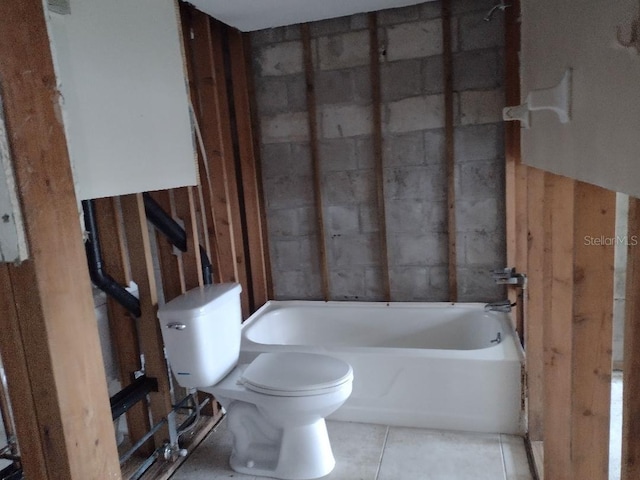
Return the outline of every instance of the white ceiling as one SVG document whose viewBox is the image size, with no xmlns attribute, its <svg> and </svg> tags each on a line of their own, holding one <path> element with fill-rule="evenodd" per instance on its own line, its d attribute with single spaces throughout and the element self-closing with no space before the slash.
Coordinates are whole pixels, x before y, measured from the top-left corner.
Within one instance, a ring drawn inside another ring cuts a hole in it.
<svg viewBox="0 0 640 480">
<path fill-rule="evenodd" d="M 332 18 L 359 13 L 399 7 L 421 3 L 426 0 L 186 0 L 200 10 L 221 21 L 242 31 L 249 31 Z"/>
</svg>

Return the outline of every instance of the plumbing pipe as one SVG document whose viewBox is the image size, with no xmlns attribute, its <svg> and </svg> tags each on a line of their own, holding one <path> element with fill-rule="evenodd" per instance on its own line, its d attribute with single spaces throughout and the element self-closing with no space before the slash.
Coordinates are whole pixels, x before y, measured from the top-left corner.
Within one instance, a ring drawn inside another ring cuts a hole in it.
<svg viewBox="0 0 640 480">
<path fill-rule="evenodd" d="M 148 193 L 144 193 L 143 197 L 146 215 L 148 220 L 162 233 L 166 236 L 170 243 L 183 252 L 187 252 L 187 236 L 185 230 L 169 215 L 165 212 L 162 208 Z M 203 278 L 204 285 L 208 285 L 212 283 L 212 265 L 204 248 L 199 244 Z"/>
<path fill-rule="evenodd" d="M 84 214 L 85 226 L 89 237 L 85 243 L 85 247 L 91 280 L 97 287 L 109 295 L 117 301 L 129 312 L 136 317 L 141 317 L 140 300 L 130 293 L 123 287 L 116 282 L 113 278 L 104 271 L 103 262 L 97 226 L 94 200 L 83 200 L 82 203 Z"/>
<path fill-rule="evenodd" d="M 16 437 L 13 415 L 8 395 L 8 386 L 2 361 L 0 358 L 0 416 L 1 416 L 8 445 L 0 451 L 5 454 L 5 450 L 9 448 L 11 455 L 18 456 L 18 447 Z"/>
</svg>

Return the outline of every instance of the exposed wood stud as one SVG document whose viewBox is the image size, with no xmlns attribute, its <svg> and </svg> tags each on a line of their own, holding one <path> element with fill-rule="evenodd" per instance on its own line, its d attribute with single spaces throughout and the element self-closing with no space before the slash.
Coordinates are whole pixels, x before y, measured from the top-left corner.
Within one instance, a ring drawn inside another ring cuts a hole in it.
<svg viewBox="0 0 640 480">
<path fill-rule="evenodd" d="M 375 161 L 377 196 L 377 212 L 380 247 L 380 258 L 382 274 L 383 295 L 384 301 L 391 302 L 388 252 L 384 186 L 384 171 L 381 96 L 379 48 L 377 14 L 373 12 L 368 14 L 370 54 L 370 80 L 372 93 L 373 139 L 373 149 Z"/>
<path fill-rule="evenodd" d="M 627 259 L 625 317 L 624 332 L 625 336 L 624 341 L 623 416 L 622 471 L 621 480 L 634 480 L 640 478 L 640 261 L 639 246 L 632 240 L 640 238 L 640 200 L 630 197 L 629 202 L 628 227 L 627 238 L 629 238 Z"/>
<path fill-rule="evenodd" d="M 329 274 L 326 247 L 326 235 L 323 208 L 322 191 L 322 175 L 320 163 L 318 140 L 317 113 L 315 90 L 314 72 L 309 24 L 304 23 L 300 26 L 302 38 L 303 52 L 303 59 L 305 74 L 309 138 L 313 174 L 315 209 L 319 239 L 319 251 L 321 275 L 322 293 L 324 300 L 328 302 L 330 295 Z"/>
<path fill-rule="evenodd" d="M 203 286 L 202 275 L 202 269 L 200 261 L 200 256 L 197 226 L 197 220 L 195 214 L 195 205 L 193 197 L 193 187 L 182 187 L 174 190 L 174 194 L 176 209 L 176 214 L 179 220 L 183 222 L 187 240 L 187 251 L 181 254 L 184 271 L 185 288 L 187 291 L 199 286 Z"/>
<path fill-rule="evenodd" d="M 64 130 L 59 114 L 59 97 L 42 0 L 25 0 L 20 2 L 0 2 L 0 89 L 3 93 L 6 123 L 29 246 L 30 259 L 19 265 L 2 266 L 0 301 L 6 308 L 2 308 L 2 356 L 9 361 L 7 371 L 13 406 L 22 452 L 23 467 L 28 478 L 85 480 L 121 477 L 103 367 L 90 283 Z M 6 340 L 14 340 L 15 344 L 8 346 Z"/>
<path fill-rule="evenodd" d="M 451 19 L 451 0 L 441 0 L 443 54 L 444 99 L 445 107 L 445 160 L 447 179 L 447 220 L 448 242 L 448 278 L 449 298 L 450 302 L 456 302 L 458 295 L 457 266 L 457 233 L 455 203 L 456 199 L 455 182 L 454 120 L 453 62 Z"/>
</svg>

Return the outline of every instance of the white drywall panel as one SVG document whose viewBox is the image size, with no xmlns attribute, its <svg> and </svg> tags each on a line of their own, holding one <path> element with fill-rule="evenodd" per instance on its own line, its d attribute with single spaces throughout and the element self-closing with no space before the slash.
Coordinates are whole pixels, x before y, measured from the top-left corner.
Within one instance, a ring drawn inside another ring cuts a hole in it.
<svg viewBox="0 0 640 480">
<path fill-rule="evenodd" d="M 49 14 L 50 32 L 62 102 L 63 115 L 78 197 L 84 199 L 103 197 L 196 184 L 197 176 L 177 10 L 174 0 L 70 0 L 70 15 Z"/>
<path fill-rule="evenodd" d="M 528 165 L 638 197 L 640 196 L 640 56 L 636 49 L 623 47 L 616 41 L 619 26 L 624 39 L 629 39 L 632 21 L 639 15 L 637 0 L 617 0 L 613 2 L 605 0 L 522 0 L 522 89 L 523 101 L 529 91 L 553 86 L 559 82 L 567 68 L 573 68 L 571 121 L 562 125 L 555 114 L 549 111 L 533 112 L 531 128 L 522 130 L 523 161 Z"/>
<path fill-rule="evenodd" d="M 355 14 L 411 5 L 425 2 L 422 0 L 270 0 L 190 0 L 188 1 L 202 11 L 229 25 L 237 28 L 242 31 L 251 31 L 320 20 Z"/>
</svg>

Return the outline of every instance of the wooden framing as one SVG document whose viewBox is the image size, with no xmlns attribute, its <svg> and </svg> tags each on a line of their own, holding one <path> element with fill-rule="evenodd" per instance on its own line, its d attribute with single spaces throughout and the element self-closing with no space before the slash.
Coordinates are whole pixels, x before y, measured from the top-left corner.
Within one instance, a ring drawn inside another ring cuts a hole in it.
<svg viewBox="0 0 640 480">
<path fill-rule="evenodd" d="M 443 51 L 444 94 L 445 110 L 445 160 L 447 179 L 447 220 L 448 242 L 448 279 L 449 301 L 456 302 L 458 297 L 457 264 L 457 231 L 455 201 L 456 197 L 455 180 L 454 121 L 453 63 L 451 19 L 451 0 L 441 0 L 441 7 Z"/>
<path fill-rule="evenodd" d="M 370 53 L 370 78 L 372 95 L 373 139 L 373 149 L 375 161 L 377 196 L 377 215 L 381 256 L 380 260 L 382 273 L 383 297 L 386 302 L 391 302 L 390 280 L 387 238 L 386 215 L 385 208 L 383 146 L 380 70 L 377 13 L 373 12 L 368 14 Z"/>
<path fill-rule="evenodd" d="M 628 230 L 627 234 L 628 244 L 626 283 L 626 297 L 624 335 L 623 411 L 622 464 L 621 480 L 632 480 L 640 478 L 640 348 L 638 344 L 640 337 L 640 296 L 637 289 L 640 284 L 640 257 L 637 242 L 640 237 L 640 201 L 636 198 L 629 198 Z"/>
<path fill-rule="evenodd" d="M 0 2 L 0 87 L 3 97 L 6 121 L 31 258 L 19 266 L 0 266 L 0 303 L 3 307 L 0 322 L 3 331 L 1 345 L 20 442 L 24 470 L 27 477 L 37 479 L 99 479 L 120 477 L 113 425 L 110 413 L 94 310 L 64 130 L 59 118 L 58 95 L 42 1 L 27 0 L 17 3 Z"/>
<path fill-rule="evenodd" d="M 314 196 L 318 234 L 319 254 L 320 260 L 322 291 L 323 297 L 325 301 L 329 301 L 330 293 L 329 274 L 326 247 L 326 235 L 324 221 L 322 194 L 322 172 L 321 174 L 318 140 L 317 113 L 315 91 L 313 60 L 311 48 L 311 40 L 309 24 L 301 24 L 301 30 L 303 53 L 303 60 L 305 73 L 309 139 L 313 174 L 314 192 Z"/>
</svg>

